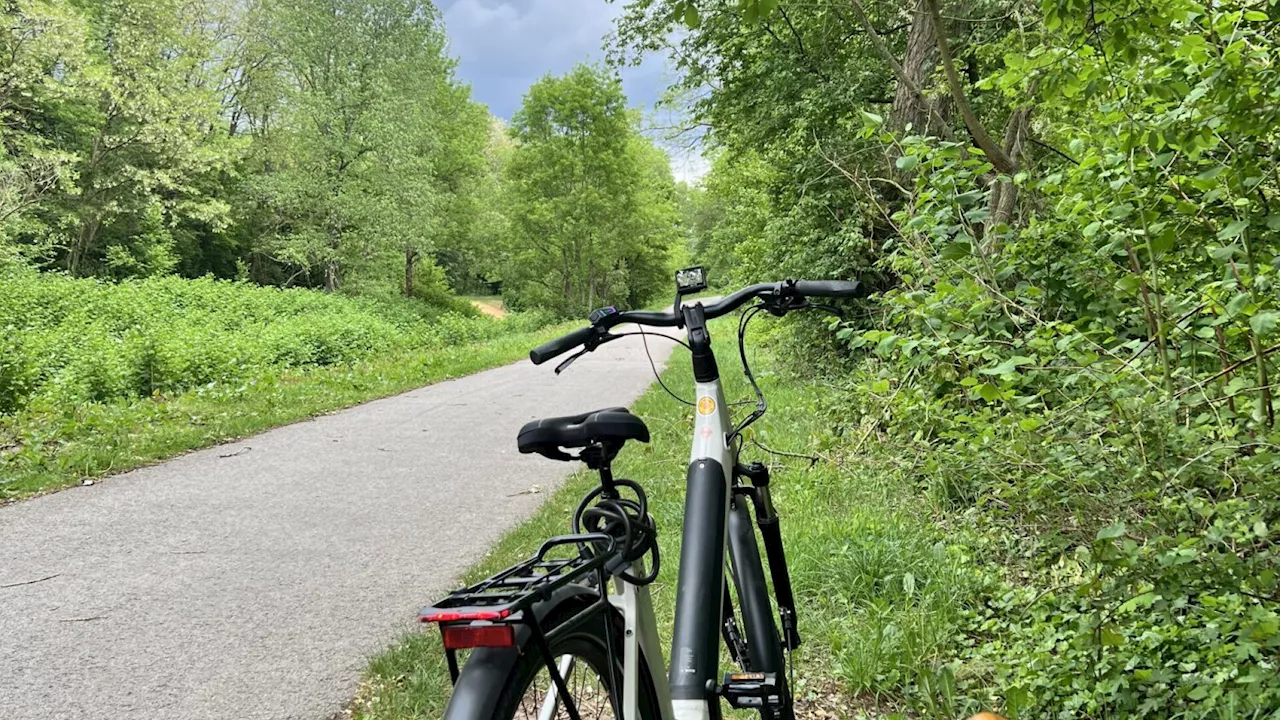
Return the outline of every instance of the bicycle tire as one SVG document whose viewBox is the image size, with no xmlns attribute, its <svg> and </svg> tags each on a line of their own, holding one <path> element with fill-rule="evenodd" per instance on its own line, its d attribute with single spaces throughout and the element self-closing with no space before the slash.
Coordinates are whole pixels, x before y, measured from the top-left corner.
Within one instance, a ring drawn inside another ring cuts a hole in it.
<svg viewBox="0 0 1280 720">
<path fill-rule="evenodd" d="M 744 507 L 735 505 L 731 508 L 729 534 L 731 575 L 742 612 L 743 629 L 747 653 L 747 671 L 776 672 L 785 697 L 781 708 L 760 708 L 761 720 L 794 720 L 794 700 L 788 677 L 783 644 L 767 589 L 763 564 L 755 533 L 755 525 Z M 760 647 L 765 643 L 769 644 L 767 648 Z"/>
<path fill-rule="evenodd" d="M 576 664 L 566 683 L 572 696 L 584 686 L 576 680 L 585 677 L 583 665 L 600 681 L 604 680 L 610 661 L 605 633 L 608 625 L 613 633 L 611 640 L 615 655 L 611 662 L 620 686 L 622 675 L 622 656 L 623 642 L 621 620 L 615 613 L 610 613 L 608 622 L 603 614 L 582 623 L 572 631 L 548 640 L 552 657 L 575 656 Z M 492 676 L 488 683 L 499 696 L 490 716 L 474 720 L 521 720 L 538 717 L 544 692 L 536 692 L 532 704 L 529 698 L 531 690 L 550 686 L 550 678 L 542 655 L 532 641 L 528 639 L 505 677 Z M 645 663 L 641 657 L 639 682 L 638 715 L 642 720 L 661 720 L 656 691 Z M 620 698 L 608 697 L 610 707 L 606 710 L 599 702 L 600 698 L 592 694 L 579 708 L 582 720 L 620 719 Z M 550 612 L 542 619 L 542 628 L 548 633 L 582 609 L 581 602 L 566 602 Z M 553 717 L 560 720 L 569 718 L 566 708 L 560 706 Z M 491 672 L 491 665 L 477 667 L 477 672 Z M 464 677 L 472 667 L 469 660 L 462 670 Z"/>
</svg>

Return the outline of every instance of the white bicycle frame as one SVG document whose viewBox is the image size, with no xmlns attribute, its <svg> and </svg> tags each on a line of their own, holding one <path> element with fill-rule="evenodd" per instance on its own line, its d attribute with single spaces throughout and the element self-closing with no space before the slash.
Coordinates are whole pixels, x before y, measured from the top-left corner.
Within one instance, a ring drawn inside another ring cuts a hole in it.
<svg viewBox="0 0 1280 720">
<path fill-rule="evenodd" d="M 640 656 L 644 658 L 655 689 L 662 720 L 706 720 L 711 717 L 710 703 L 719 699 L 672 699 L 652 602 L 648 587 L 634 585 L 616 577 L 608 601 L 621 612 L 624 619 L 623 720 L 639 720 L 637 707 Z M 731 426 L 721 383 L 718 379 L 710 382 L 696 384 L 696 414 L 690 462 L 692 467 L 709 460 L 726 469 L 734 468 L 734 453 L 727 441 Z M 727 518 L 731 494 L 731 478 L 724 477 L 724 513 Z M 723 558 L 727 549 L 727 523 L 720 539 L 719 557 Z M 633 574 L 643 577 L 645 569 L 638 563 Z M 692 670 L 683 667 L 672 668 L 672 672 L 684 672 Z M 718 608 L 720 596 L 718 592 L 714 596 Z M 710 631 L 719 634 L 718 626 Z"/>
</svg>

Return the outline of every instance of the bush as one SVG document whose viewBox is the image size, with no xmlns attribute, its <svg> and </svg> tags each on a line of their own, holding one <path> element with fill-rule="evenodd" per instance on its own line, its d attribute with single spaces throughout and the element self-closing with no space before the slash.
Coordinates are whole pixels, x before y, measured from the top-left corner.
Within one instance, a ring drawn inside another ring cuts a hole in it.
<svg viewBox="0 0 1280 720">
<path fill-rule="evenodd" d="M 539 328 L 550 319 L 541 314 L 514 314 L 500 321 L 449 302 L 443 308 L 401 298 L 354 298 L 300 289 L 282 289 L 209 279 L 190 280 L 168 277 L 110 283 L 41 273 L 9 264 L 0 270 L 0 413 L 14 413 L 34 403 L 77 404 L 175 393 L 210 384 L 236 382 L 282 369 L 352 363 L 386 354 L 486 340 L 507 333 Z"/>
</svg>

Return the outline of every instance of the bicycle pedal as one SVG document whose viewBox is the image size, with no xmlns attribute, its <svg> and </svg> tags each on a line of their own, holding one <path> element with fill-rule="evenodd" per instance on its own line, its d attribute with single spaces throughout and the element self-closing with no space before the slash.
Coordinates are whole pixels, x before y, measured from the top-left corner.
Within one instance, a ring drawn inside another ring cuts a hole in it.
<svg viewBox="0 0 1280 720">
<path fill-rule="evenodd" d="M 774 672 L 733 672 L 725 674 L 723 682 L 716 691 L 734 709 L 753 709 L 782 707 L 783 701 L 778 679 L 778 674 Z"/>
</svg>

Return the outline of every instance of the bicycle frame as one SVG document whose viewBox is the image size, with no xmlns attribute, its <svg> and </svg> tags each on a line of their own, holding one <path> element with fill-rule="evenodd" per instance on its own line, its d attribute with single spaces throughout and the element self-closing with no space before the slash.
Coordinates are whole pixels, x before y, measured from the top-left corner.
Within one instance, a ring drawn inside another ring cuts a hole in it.
<svg viewBox="0 0 1280 720">
<path fill-rule="evenodd" d="M 633 562 L 630 573 L 604 566 L 615 555 L 615 536 L 607 532 L 581 533 L 575 518 L 574 534 L 551 538 L 533 557 L 487 579 L 456 591 L 419 615 L 424 622 L 440 622 L 442 634 L 464 627 L 485 632 L 478 645 L 459 644 L 453 647 L 479 647 L 484 657 L 472 656 L 462 677 L 445 637 L 455 692 L 449 704 L 450 718 L 490 717 L 497 699 L 491 689 L 508 677 L 519 655 L 508 651 L 512 644 L 536 648 L 552 679 L 552 688 L 543 698 L 539 717 L 554 717 L 574 665 L 573 656 L 556 657 L 548 641 L 579 626 L 598 613 L 615 613 L 624 628 L 619 640 L 608 630 L 603 635 L 610 658 L 622 657 L 621 673 L 610 670 L 605 681 L 622 698 L 615 710 L 625 720 L 639 720 L 641 694 L 653 715 L 664 720 L 721 720 L 722 701 L 741 708 L 777 708 L 776 717 L 792 718 L 785 672 L 791 662 L 786 653 L 801 644 L 795 625 L 795 606 L 775 512 L 769 494 L 769 469 L 758 463 L 739 465 L 733 426 L 707 328 L 708 309 L 700 303 L 681 307 L 678 298 L 675 313 L 607 313 L 593 318 L 591 326 L 546 343 L 529 354 L 539 364 L 581 345 L 586 353 L 608 338 L 607 329 L 629 320 L 644 325 L 685 328 L 691 353 L 695 386 L 695 420 L 688 467 L 670 663 L 665 664 L 649 587 L 655 568 L 645 569 L 648 552 Z M 751 286 L 709 306 L 713 317 L 723 316 L 758 294 L 789 303 L 770 310 L 793 308 L 802 280 Z M 580 459 L 601 472 L 601 487 L 585 498 L 581 507 L 619 483 L 631 483 L 643 514 L 644 492 L 637 484 L 614 480 L 607 464 L 618 450 L 593 441 L 578 456 L 543 454 L 560 459 Z M 719 685 L 722 636 L 743 673 L 732 674 Z M 574 614 L 563 616 L 544 635 L 541 617 L 571 602 Z M 739 634 L 726 575 L 729 566 L 742 610 L 743 634 Z M 757 526 L 767 555 L 778 615 L 774 614 L 756 532 Z M 850 289 L 838 283 L 807 282 L 813 293 L 834 296 Z M 548 558 L 552 549 L 577 543 L 580 553 L 571 558 Z M 514 635 L 510 625 L 521 625 L 523 635 Z M 595 585 L 578 581 L 595 574 Z M 576 718 L 574 701 L 563 699 Z"/>
<path fill-rule="evenodd" d="M 623 615 L 626 631 L 624 638 L 623 720 L 637 720 L 638 657 L 642 651 L 658 694 L 663 720 L 707 720 L 720 717 L 719 698 L 708 690 L 717 681 L 720 659 L 720 628 L 723 622 L 724 565 L 728 546 L 728 521 L 736 456 L 728 441 L 732 425 L 700 304 L 683 308 L 690 346 L 693 351 L 696 394 L 694 434 L 688 470 L 670 673 L 662 673 L 663 658 L 648 590 L 616 579 L 610 601 Z"/>
</svg>

